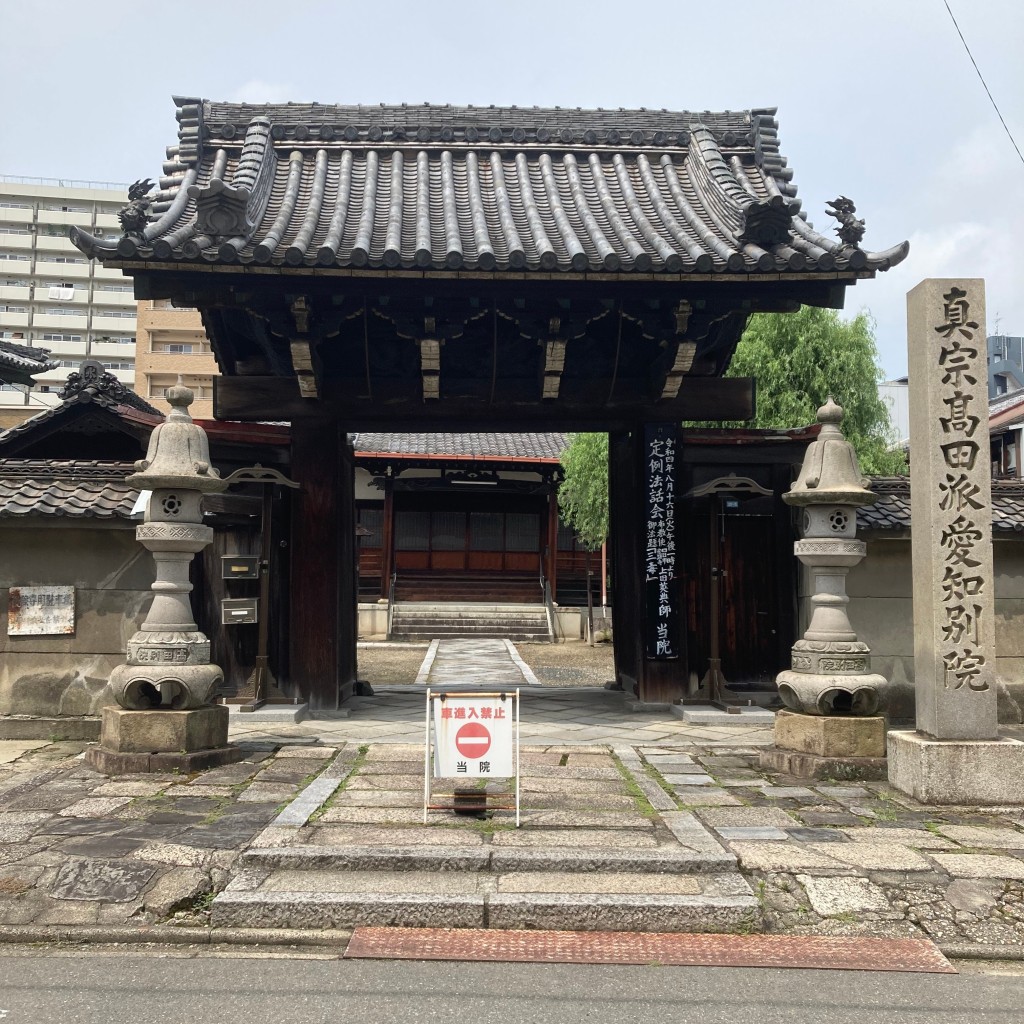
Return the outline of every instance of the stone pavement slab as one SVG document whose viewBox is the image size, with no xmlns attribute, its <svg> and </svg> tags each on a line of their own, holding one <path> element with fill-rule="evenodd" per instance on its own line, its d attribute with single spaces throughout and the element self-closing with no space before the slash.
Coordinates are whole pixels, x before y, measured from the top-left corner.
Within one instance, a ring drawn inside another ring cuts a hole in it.
<svg viewBox="0 0 1024 1024">
<path fill-rule="evenodd" d="M 930 856 L 941 868 L 956 878 L 979 878 L 1024 879 L 1024 860 L 1005 856 L 974 854 L 951 854 L 935 853 Z"/>
<path fill-rule="evenodd" d="M 1004 848 L 1024 851 L 1024 832 L 1015 829 L 952 825 L 937 825 L 937 831 L 942 835 L 964 846 L 980 848 Z"/>
<path fill-rule="evenodd" d="M 807 844 L 813 849 L 844 864 L 869 871 L 932 871 L 932 865 L 926 858 L 908 847 L 893 843 L 879 844 L 881 843 L 852 842 L 848 843 Z"/>
<path fill-rule="evenodd" d="M 893 912 L 893 908 L 882 889 L 864 878 L 824 878 L 820 876 L 797 875 L 797 879 L 803 887 L 813 910 L 821 916 L 845 915 L 866 912 Z"/>
<path fill-rule="evenodd" d="M 740 866 L 749 870 L 776 872 L 797 872 L 818 868 L 828 868 L 840 873 L 849 866 L 809 846 L 790 841 L 784 842 L 772 842 L 756 841 L 752 842 L 734 841 L 728 844 L 730 849 L 739 857 Z"/>
</svg>

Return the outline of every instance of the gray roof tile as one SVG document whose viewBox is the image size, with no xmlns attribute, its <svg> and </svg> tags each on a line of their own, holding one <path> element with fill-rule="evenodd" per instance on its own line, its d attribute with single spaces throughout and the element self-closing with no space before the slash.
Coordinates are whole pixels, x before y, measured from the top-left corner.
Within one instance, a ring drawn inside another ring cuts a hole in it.
<svg viewBox="0 0 1024 1024">
<path fill-rule="evenodd" d="M 505 458 L 516 460 L 558 460 L 567 444 L 567 435 L 560 433 L 361 433 L 352 434 L 353 447 L 357 453 L 378 455 L 391 454 L 405 457 L 430 456 Z"/>
<path fill-rule="evenodd" d="M 779 151 L 774 109 L 704 112 L 429 106 L 253 105 L 178 98 L 179 142 L 171 149 L 143 231 L 110 241 L 73 228 L 71 238 L 87 254 L 109 260 L 451 270 L 493 270 L 747 274 L 751 272 L 802 273 L 887 269 L 907 256 L 907 243 L 873 254 L 817 233 L 802 215 L 792 175 Z"/>
<path fill-rule="evenodd" d="M 129 517 L 139 491 L 125 483 L 126 476 L 133 471 L 133 463 L 116 462 L 63 460 L 0 459 L 0 518 L 28 516 L 112 519 Z"/>
</svg>

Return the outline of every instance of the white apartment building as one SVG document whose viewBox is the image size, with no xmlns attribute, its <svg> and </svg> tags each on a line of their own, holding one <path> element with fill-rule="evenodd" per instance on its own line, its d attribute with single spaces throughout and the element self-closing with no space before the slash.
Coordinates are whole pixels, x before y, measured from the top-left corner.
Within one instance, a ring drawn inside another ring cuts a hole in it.
<svg viewBox="0 0 1024 1024">
<path fill-rule="evenodd" d="M 131 279 L 90 262 L 71 244 L 67 231 L 75 224 L 94 234 L 121 234 L 117 211 L 127 203 L 127 185 L 0 176 L 0 338 L 50 350 L 58 368 L 35 377 L 37 384 L 28 395 L 23 387 L 0 383 L 0 411 L 9 422 L 19 406 L 27 417 L 59 401 L 56 394 L 69 374 L 87 357 L 98 360 L 130 388 L 134 385 L 136 329 L 136 306 Z"/>
</svg>

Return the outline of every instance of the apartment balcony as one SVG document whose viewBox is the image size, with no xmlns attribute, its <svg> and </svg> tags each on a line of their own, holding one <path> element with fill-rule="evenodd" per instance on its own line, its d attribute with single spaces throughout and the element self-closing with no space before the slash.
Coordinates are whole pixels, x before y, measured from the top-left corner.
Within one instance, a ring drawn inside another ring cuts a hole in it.
<svg viewBox="0 0 1024 1024">
<path fill-rule="evenodd" d="M 72 288 L 70 297 L 65 297 L 68 290 L 61 287 L 60 283 L 37 283 L 33 295 L 33 300 L 39 312 L 44 312 L 43 306 L 51 306 L 58 305 L 62 307 L 67 306 L 84 309 L 89 305 L 89 290 L 87 284 L 79 284 Z"/>
<path fill-rule="evenodd" d="M 122 231 L 119 219 L 115 213 L 105 213 L 101 212 L 97 213 L 95 223 L 97 228 L 113 230 L 119 235 Z M 126 196 L 125 202 L 126 206 L 128 201 Z"/>
<path fill-rule="evenodd" d="M 27 286 L 0 286 L 0 300 L 11 301 L 11 300 L 26 301 L 31 298 L 31 289 Z"/>
<path fill-rule="evenodd" d="M 80 360 L 86 358 L 87 348 L 86 342 L 50 341 L 44 340 L 37 334 L 33 342 L 33 347 L 50 350 L 52 358 L 66 359 L 71 358 Z"/>
<path fill-rule="evenodd" d="M 27 328 L 29 320 L 28 312 L 13 312 L 0 309 L 0 328 L 5 329 L 18 328 Z"/>
<path fill-rule="evenodd" d="M 103 266 L 97 263 L 94 266 L 94 278 L 98 280 L 111 281 L 119 281 L 123 282 L 132 280 L 125 276 L 121 270 L 117 269 L 103 267 Z"/>
<path fill-rule="evenodd" d="M 0 248 L 15 250 L 31 250 L 33 246 L 34 235 L 6 232 L 0 229 Z"/>
<path fill-rule="evenodd" d="M 76 311 L 67 315 L 41 314 L 37 313 L 33 320 L 33 326 L 36 331 L 43 330 L 84 332 L 88 326 L 88 319 L 84 312 L 80 313 Z"/>
<path fill-rule="evenodd" d="M 37 223 L 50 225 L 91 227 L 92 222 L 92 211 L 77 212 L 44 210 L 40 209 L 37 216 Z"/>
<path fill-rule="evenodd" d="M 51 252 L 72 255 L 79 255 L 79 250 L 73 245 L 68 237 L 60 235 L 53 235 L 39 234 L 36 238 L 36 249 L 38 253 Z"/>
<path fill-rule="evenodd" d="M 31 208 L 27 209 L 17 208 L 5 208 L 0 208 L 0 223 L 5 223 L 21 225 L 25 225 L 32 224 L 34 219 L 34 210 Z"/>
<path fill-rule="evenodd" d="M 5 387 L 0 387 L 0 408 L 5 408 L 23 406 L 27 405 L 28 401 L 23 388 Z"/>
<path fill-rule="evenodd" d="M 93 314 L 92 327 L 94 333 L 135 333 L 136 323 L 134 316 L 130 317 L 106 316 L 94 310 Z"/>
<path fill-rule="evenodd" d="M 99 306 L 112 306 L 122 309 L 135 309 L 137 305 L 133 292 L 112 292 L 94 289 L 92 302 L 94 307 Z"/>
<path fill-rule="evenodd" d="M 54 262 L 37 258 L 35 272 L 36 277 L 53 278 L 58 280 L 79 281 L 87 281 L 90 276 L 90 267 L 88 263 L 76 264 Z"/>
<path fill-rule="evenodd" d="M 121 361 L 130 361 L 135 359 L 135 345 L 98 341 L 94 339 L 91 343 L 90 354 L 93 358 L 114 359 Z"/>
</svg>

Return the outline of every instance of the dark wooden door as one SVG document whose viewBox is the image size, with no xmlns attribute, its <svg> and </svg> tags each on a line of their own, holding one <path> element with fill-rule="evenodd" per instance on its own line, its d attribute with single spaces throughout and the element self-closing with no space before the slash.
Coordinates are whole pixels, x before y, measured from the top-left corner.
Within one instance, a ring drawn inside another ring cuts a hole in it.
<svg viewBox="0 0 1024 1024">
<path fill-rule="evenodd" d="M 718 503 L 712 500 L 696 501 L 688 511 L 687 545 L 689 556 L 686 575 L 691 680 L 700 679 L 707 669 L 711 643 L 711 572 L 719 570 L 719 648 L 723 674 L 729 685 L 772 684 L 777 673 L 785 667 L 780 660 L 780 612 L 776 526 L 770 497 L 733 502 L 733 507 L 723 507 L 718 514 L 718 557 L 712 557 L 710 516 Z"/>
</svg>

